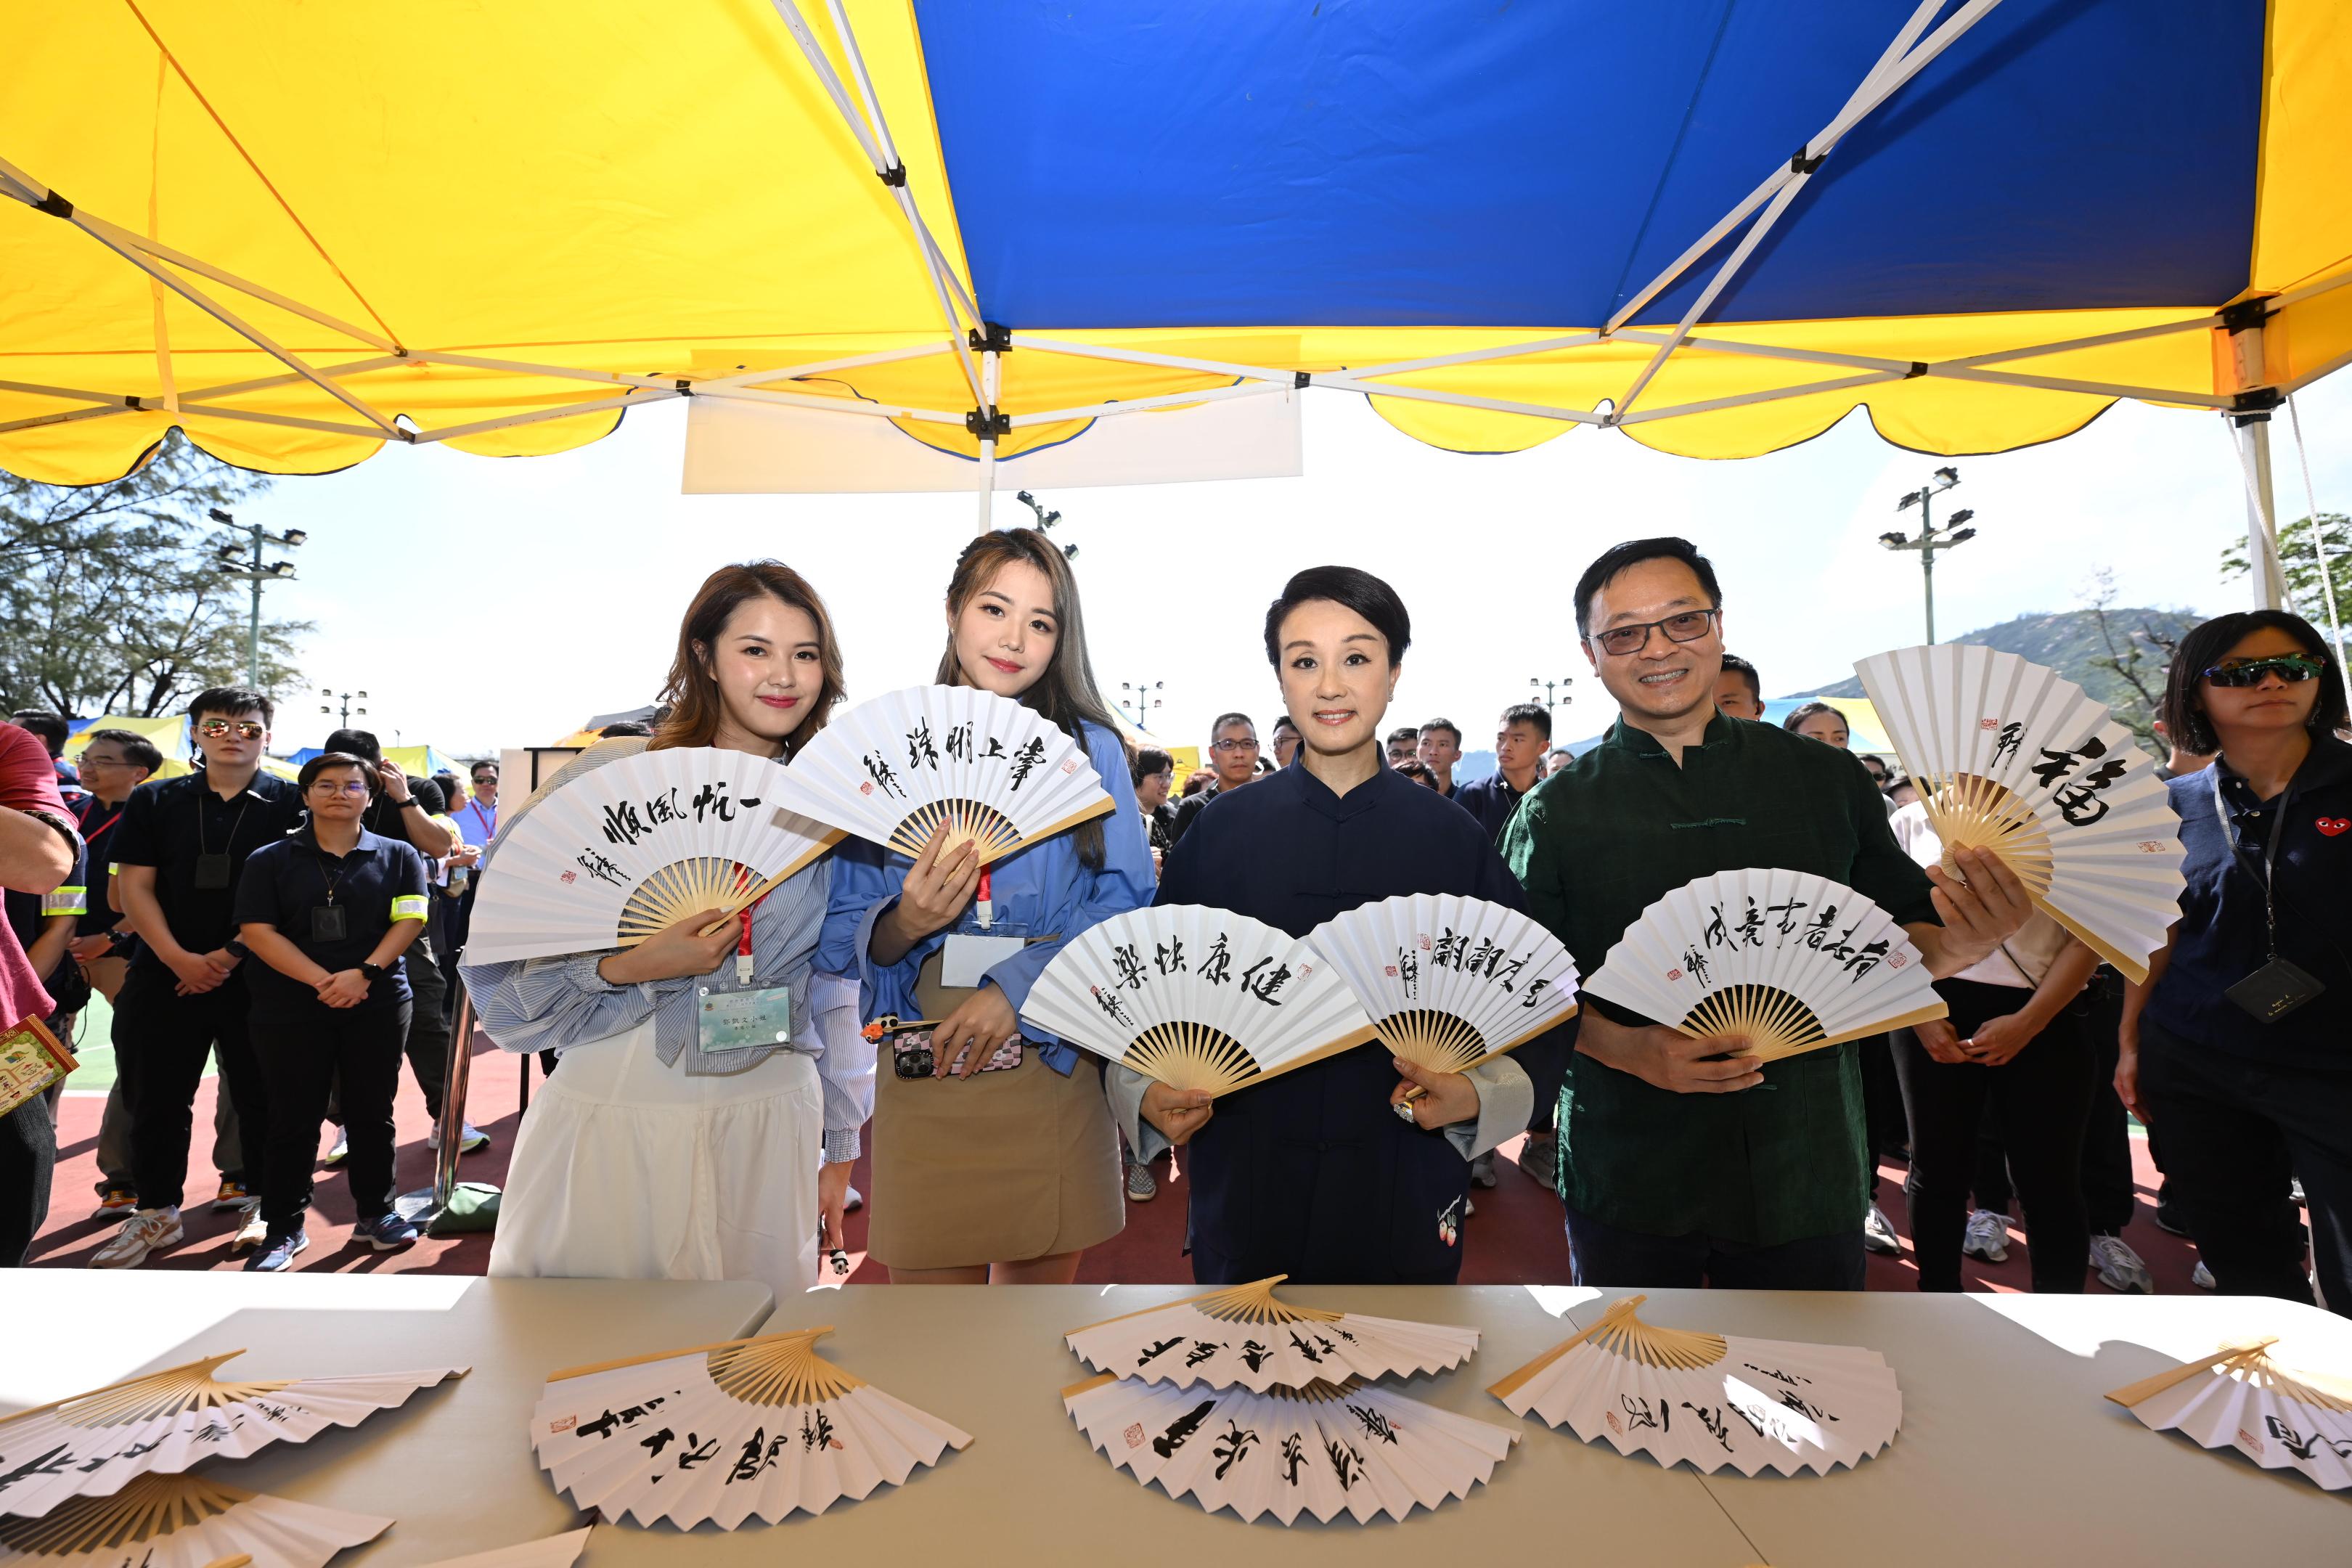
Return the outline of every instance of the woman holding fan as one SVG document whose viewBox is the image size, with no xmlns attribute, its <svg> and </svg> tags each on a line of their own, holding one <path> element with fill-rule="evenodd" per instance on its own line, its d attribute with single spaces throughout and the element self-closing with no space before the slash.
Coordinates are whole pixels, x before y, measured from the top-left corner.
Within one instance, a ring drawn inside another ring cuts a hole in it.
<svg viewBox="0 0 2352 1568">
<path fill-rule="evenodd" d="M 650 1279 L 762 1279 L 782 1296 L 815 1284 L 820 1226 L 838 1243 L 850 1168 L 865 1118 L 856 1021 L 845 1004 L 828 1012 L 813 963 L 832 883 L 831 862 L 820 858 L 736 916 L 714 907 L 682 919 L 634 947 L 462 967 L 483 1027 L 505 1050 L 562 1052 L 557 1068 L 524 1118 L 513 1153 L 489 1268 L 491 1275 Z M 492 935 L 499 858 L 525 838 L 531 813 L 583 774 L 648 750 L 705 747 L 787 761 L 824 726 L 843 689 L 842 662 L 824 604 L 797 572 L 771 561 L 721 567 L 704 583 L 683 618 L 664 700 L 670 712 L 652 739 L 604 741 L 575 759 L 508 818 L 483 868 L 484 897 L 469 937 L 477 949 Z M 709 991 L 756 993 L 790 1018 L 789 1044 L 746 1044 L 708 1034 L 696 993 L 705 975 Z"/>
<path fill-rule="evenodd" d="M 1197 1280 L 1238 1284 L 1282 1272 L 1301 1282 L 1452 1283 L 1459 1273 L 1471 1159 L 1524 1129 L 1533 1104 L 1528 1079 L 1507 1056 L 1465 1074 L 1432 1072 L 1366 1047 L 1221 1097 L 1213 1113 L 1207 1092 L 1176 1090 L 1114 1065 L 1110 1095 L 1139 1160 L 1169 1143 L 1191 1143 L 1191 1247 Z M 1451 802 L 1401 777 L 1384 759 L 1381 729 L 1411 636 L 1407 609 L 1386 582 L 1352 567 L 1321 566 L 1295 574 L 1265 616 L 1265 646 L 1303 744 L 1291 764 L 1253 788 L 1220 797 L 1167 858 L 1157 902 L 1208 905 L 1245 915 L 1299 937 L 1347 910 L 1401 894 L 1462 894 L 1523 910 L 1522 892 L 1475 819 Z M 1410 1123 L 1393 1110 L 1418 1088 Z"/>
<path fill-rule="evenodd" d="M 2292 1178 L 2305 1189 L 2320 1300 L 2335 1313 L 2352 1316 L 2352 921 L 2342 892 L 2352 868 L 2352 747 L 2338 736 L 2347 716 L 2343 678 L 2319 633 L 2299 616 L 2264 609 L 2222 616 L 2189 631 L 2174 654 L 2161 714 L 2167 734 L 2185 751 L 2219 753 L 2211 766 L 2168 781 L 2185 856 L 2181 918 L 2150 962 L 2147 984 L 2126 989 L 2115 1089 L 2163 1142 L 2166 1177 L 2220 1292 L 2313 1301 L 2303 1226 L 2287 1194 Z"/>
<path fill-rule="evenodd" d="M 965 547 L 948 588 L 939 685 L 973 688 L 1022 703 L 1078 741 L 1116 809 L 982 867 L 969 839 L 942 854 L 940 835 L 914 860 L 859 838 L 839 847 L 821 966 L 860 975 L 865 1016 L 932 1020 L 930 1072 L 894 1058 L 878 1072 L 869 1249 L 898 1282 L 1070 1283 L 1083 1250 L 1117 1234 L 1124 1223 L 1118 1151 L 1097 1069 L 1070 1044 L 1022 1032 L 1016 1015 L 1036 976 L 1064 943 L 1103 919 L 1150 901 L 1155 879 L 1122 744 L 1090 669 L 1076 584 L 1062 552 L 1034 529 L 992 531 Z"/>
</svg>

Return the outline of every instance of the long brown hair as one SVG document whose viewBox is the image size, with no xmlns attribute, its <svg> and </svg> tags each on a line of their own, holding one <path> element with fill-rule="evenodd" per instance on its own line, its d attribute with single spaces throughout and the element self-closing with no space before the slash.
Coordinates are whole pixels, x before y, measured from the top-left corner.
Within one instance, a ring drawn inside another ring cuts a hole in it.
<svg viewBox="0 0 2352 1568">
<path fill-rule="evenodd" d="M 935 680 L 941 685 L 965 684 L 955 651 L 955 624 L 974 597 L 991 584 L 1002 568 L 1017 561 L 1042 572 L 1050 584 L 1057 632 L 1054 655 L 1040 676 L 1019 700 L 1086 745 L 1083 724 L 1092 724 L 1117 739 L 1120 734 L 1092 674 L 1077 585 L 1066 556 L 1040 530 L 1021 528 L 990 531 L 972 540 L 960 555 L 947 592 L 950 631 Z M 1088 869 L 1099 869 L 1104 861 L 1103 826 L 1098 817 L 1077 827 L 1073 844 Z"/>
<path fill-rule="evenodd" d="M 709 746 L 714 741 L 722 713 L 716 680 L 709 671 L 710 656 L 731 616 L 746 602 L 766 595 L 809 615 L 815 625 L 823 677 L 807 716 L 785 741 L 782 757 L 786 763 L 822 731 L 845 691 L 842 660 L 832 622 L 820 596 L 801 574 L 779 562 L 770 559 L 719 567 L 700 586 L 681 621 L 675 657 L 661 698 L 667 710 L 648 743 L 649 749 Z"/>
</svg>

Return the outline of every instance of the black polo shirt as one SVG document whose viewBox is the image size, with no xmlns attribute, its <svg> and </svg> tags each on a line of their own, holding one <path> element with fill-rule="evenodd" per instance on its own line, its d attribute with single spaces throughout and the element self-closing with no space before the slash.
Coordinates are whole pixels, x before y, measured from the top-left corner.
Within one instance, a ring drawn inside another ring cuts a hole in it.
<svg viewBox="0 0 2352 1568">
<path fill-rule="evenodd" d="M 129 804 L 128 800 L 112 805 L 104 805 L 94 795 L 84 796 L 70 805 L 82 830 L 87 858 L 87 906 L 78 923 L 77 936 L 110 934 L 123 917 L 110 906 L 109 896 L 116 832 Z"/>
<path fill-rule="evenodd" d="M 2200 1046 L 2274 1064 L 2352 1072 L 2352 911 L 2344 892 L 2352 883 L 2352 745 L 2321 734 L 2285 790 L 2270 803 L 2257 802 L 2243 779 L 2219 759 L 2207 769 L 2168 781 L 2184 848 L 2182 917 L 2175 930 L 2168 968 L 2146 1004 L 2146 1016 L 2161 1027 Z M 2275 866 L 2278 952 L 2326 987 L 2322 994 L 2273 1022 L 2261 1023 L 2223 994 L 2270 960 L 2261 868 L 2278 812 L 2283 812 Z M 2241 850 L 2235 856 L 2214 804 L 2216 783 Z"/>
<path fill-rule="evenodd" d="M 237 796 L 224 801 L 201 769 L 178 778 L 144 784 L 133 791 L 113 832 L 112 864 L 153 868 L 157 900 L 175 942 L 190 952 L 208 952 L 222 947 L 235 933 L 234 905 L 236 887 L 245 861 L 258 848 L 283 838 L 305 816 L 296 783 L 259 772 Z M 199 856 L 207 853 L 228 856 L 228 887 L 204 889 L 196 886 Z M 143 945 L 133 963 L 164 967 L 151 947 Z"/>
<path fill-rule="evenodd" d="M 1454 802 L 1478 820 L 1493 842 L 1499 844 L 1505 827 L 1508 825 L 1523 796 L 1499 770 L 1491 775 L 1460 785 L 1453 796 Z"/>
<path fill-rule="evenodd" d="M 320 848 L 308 826 L 256 852 L 247 863 L 237 891 L 235 911 L 237 924 L 267 923 L 293 942 L 303 954 L 331 973 L 355 968 L 372 953 L 396 919 L 425 920 L 428 912 L 426 868 L 423 858 L 412 846 L 362 829 L 354 849 L 338 858 Z M 255 1014 L 280 1017 L 324 1009 L 312 985 L 274 970 L 257 954 L 246 966 Z M 411 998 L 404 960 L 394 960 L 358 1008 L 369 1010 L 393 1007 Z M 312 910 L 330 907 L 344 911 L 342 937 L 324 941 L 313 936 Z"/>
</svg>

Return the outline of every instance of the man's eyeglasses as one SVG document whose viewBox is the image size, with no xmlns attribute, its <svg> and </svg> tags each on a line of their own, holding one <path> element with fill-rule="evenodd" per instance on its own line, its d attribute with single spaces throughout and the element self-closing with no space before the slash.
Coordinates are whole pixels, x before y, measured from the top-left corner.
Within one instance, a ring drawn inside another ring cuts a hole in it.
<svg viewBox="0 0 2352 1568">
<path fill-rule="evenodd" d="M 243 739 L 259 740 L 266 732 L 266 727 L 262 722 L 252 721 L 232 721 L 217 717 L 202 720 L 196 726 L 197 733 L 205 737 L 217 739 L 227 735 L 233 731 Z"/>
<path fill-rule="evenodd" d="M 1639 653 L 1646 647 L 1652 629 L 1662 631 L 1671 643 L 1692 643 L 1706 636 L 1719 612 L 1714 609 L 1685 612 L 1654 622 L 1616 626 L 1591 635 L 1590 640 L 1608 655 L 1624 657 Z"/>
<path fill-rule="evenodd" d="M 2298 654 L 2241 661 L 2209 668 L 2202 672 L 2203 678 L 2218 687 L 2241 688 L 2254 686 L 2268 675 L 2276 674 L 2285 682 L 2297 683 L 2317 678 L 2326 671 L 2326 660 L 2305 654 Z"/>
<path fill-rule="evenodd" d="M 477 787 L 495 784 L 497 781 L 497 775 L 489 774 L 474 775 L 471 782 Z"/>
<path fill-rule="evenodd" d="M 368 784 L 362 780 L 336 781 L 321 779 L 314 781 L 310 787 L 311 793 L 328 795 L 339 795 L 364 797 L 370 793 Z"/>
<path fill-rule="evenodd" d="M 1217 740 L 1212 743 L 1212 750 L 1220 752 L 1246 752 L 1255 753 L 1260 750 L 1260 742 L 1255 739 L 1229 739 Z"/>
</svg>

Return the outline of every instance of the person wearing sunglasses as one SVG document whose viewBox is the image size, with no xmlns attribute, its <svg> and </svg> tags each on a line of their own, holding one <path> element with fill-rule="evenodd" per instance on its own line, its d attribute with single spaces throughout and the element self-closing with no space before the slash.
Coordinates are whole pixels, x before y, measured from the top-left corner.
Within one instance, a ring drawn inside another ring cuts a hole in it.
<svg viewBox="0 0 2352 1568">
<path fill-rule="evenodd" d="M 1956 849 L 1962 879 L 1915 865 L 1895 841 L 1881 798 L 1853 755 L 1774 727 L 1722 717 L 1717 704 L 1722 654 L 1722 601 L 1713 566 L 1687 540 L 1657 537 L 1618 545 L 1588 566 L 1575 591 L 1576 623 L 1588 658 L 1622 713 L 1600 744 L 1536 787 L 1504 832 L 1503 856 L 1527 889 L 1529 912 L 1559 937 L 1587 975 L 1598 969 L 1627 927 L 1658 899 L 1698 877 L 1741 868 L 1780 868 L 1829 877 L 1855 889 L 1899 919 L 1937 977 L 1977 963 L 2022 924 L 2032 907 L 2020 880 L 1993 856 Z M 1588 994 L 1558 1109 L 1558 1163 L 1576 1283 L 1857 1289 L 1864 1284 L 1864 1244 L 1855 1219 L 1866 1210 L 1869 1170 L 1856 1047 L 1848 1043 L 1763 1066 L 1736 1037 L 1694 1039 Z"/>
<path fill-rule="evenodd" d="M 2210 766 L 2168 780 L 2184 854 L 2180 919 L 2150 962 L 2147 983 L 2126 987 L 2114 1087 L 2162 1142 L 2173 1201 L 2221 1293 L 2314 1300 L 2302 1221 L 2279 1195 L 2298 1177 L 2304 1184 L 2321 1304 L 2352 1317 L 2352 938 L 2344 889 L 2352 877 L 2352 747 L 2337 737 L 2348 711 L 2343 679 L 2317 630 L 2294 614 L 2263 609 L 2219 616 L 2190 630 L 2173 657 L 2160 716 L 2174 745 L 2192 753 L 2219 752 Z"/>
<path fill-rule="evenodd" d="M 275 709 L 266 694 L 239 688 L 215 688 L 197 695 L 188 710 L 200 767 L 183 777 L 145 784 L 131 793 L 112 838 L 116 891 L 141 943 L 114 1004 L 112 1037 L 131 1129 L 131 1182 L 140 1205 L 91 1258 L 93 1268 L 130 1268 L 184 1239 L 180 1211 L 189 1151 L 194 1100 L 209 1053 L 217 1056 L 222 1089 L 234 1103 L 247 1169 L 225 1174 L 215 1207 L 232 1204 L 244 1211 L 232 1249 L 258 1244 L 266 1232 L 252 1194 L 268 1137 L 268 1094 L 250 1042 L 245 955 L 233 919 L 236 889 L 247 858 L 281 838 L 301 820 L 302 796 L 298 784 L 259 771 Z"/>
<path fill-rule="evenodd" d="M 272 1110 L 271 1138 L 265 1151 L 262 1208 L 268 1237 L 246 1267 L 253 1271 L 285 1271 L 309 1245 L 304 1225 L 331 1089 L 335 1089 L 349 1146 L 348 1184 L 358 1218 L 352 1237 L 382 1252 L 415 1243 L 418 1227 L 394 1211 L 394 1098 L 413 996 L 405 958 L 426 927 L 429 898 L 425 860 L 411 845 L 364 829 L 373 766 L 356 754 L 329 751 L 304 763 L 298 781 L 310 819 L 294 833 L 256 851 L 244 868 L 234 910 L 244 940 L 257 962 L 248 969 L 255 1051 L 268 1076 Z"/>
</svg>

